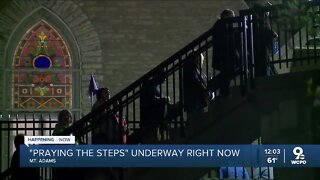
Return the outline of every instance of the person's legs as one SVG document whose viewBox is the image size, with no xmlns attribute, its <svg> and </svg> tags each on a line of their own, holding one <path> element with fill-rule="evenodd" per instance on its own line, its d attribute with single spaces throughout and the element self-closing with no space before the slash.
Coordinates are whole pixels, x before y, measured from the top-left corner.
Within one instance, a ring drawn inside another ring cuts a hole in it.
<svg viewBox="0 0 320 180">
<path fill-rule="evenodd" d="M 233 69 L 229 68 L 231 69 L 225 68 L 227 69 L 223 70 L 216 76 L 210 81 L 208 83 L 208 90 L 209 90 L 216 93 L 217 90 L 220 90 L 219 93 L 218 97 L 225 97 L 229 96 L 230 92 L 229 88 L 231 80 L 233 79 L 235 73 Z"/>
<path fill-rule="evenodd" d="M 141 127 L 141 143 L 144 144 L 156 144 L 158 143 L 157 134 L 157 127 L 149 126 L 147 127 Z"/>
<path fill-rule="evenodd" d="M 213 79 L 208 82 L 207 85 L 207 89 L 212 91 L 215 92 L 222 87 L 221 86 L 221 85 L 223 81 L 223 72 L 220 73 L 214 77 L 213 78 Z"/>
<path fill-rule="evenodd" d="M 222 74 L 221 86 L 219 94 L 220 97 L 228 97 L 230 93 L 230 88 L 229 90 L 230 83 L 232 79 L 233 78 L 231 73 L 227 72 L 223 73 Z"/>
</svg>

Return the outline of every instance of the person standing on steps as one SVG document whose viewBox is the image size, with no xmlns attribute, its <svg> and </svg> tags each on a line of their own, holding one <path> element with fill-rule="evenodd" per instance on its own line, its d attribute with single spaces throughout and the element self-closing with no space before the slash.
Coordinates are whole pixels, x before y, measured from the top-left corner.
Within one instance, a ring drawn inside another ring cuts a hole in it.
<svg viewBox="0 0 320 180">
<path fill-rule="evenodd" d="M 239 32 L 236 28 L 232 27 L 232 25 L 228 20 L 235 17 L 234 10 L 227 9 L 221 12 L 220 19 L 213 25 L 213 55 L 212 68 L 216 70 L 220 71 L 220 73 L 208 82 L 208 89 L 215 92 L 219 89 L 219 97 L 228 97 L 230 93 L 229 86 L 232 79 L 239 73 L 241 61 L 240 56 L 240 39 L 239 41 L 240 36 Z"/>
</svg>

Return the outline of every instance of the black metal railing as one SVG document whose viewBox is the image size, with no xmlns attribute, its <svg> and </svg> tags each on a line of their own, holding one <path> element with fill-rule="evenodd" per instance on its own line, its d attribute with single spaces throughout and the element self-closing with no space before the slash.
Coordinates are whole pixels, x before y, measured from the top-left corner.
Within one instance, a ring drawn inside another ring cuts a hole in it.
<svg viewBox="0 0 320 180">
<path fill-rule="evenodd" d="M 57 122 L 57 113 L 20 113 L 12 112 L 5 115 L 0 114 L 0 156 L 1 154 L 0 162 L 1 178 L 5 179 L 9 179 L 11 173 L 10 169 L 12 155 L 15 149 L 14 144 L 14 139 L 16 135 L 21 134 L 28 136 L 43 135 L 51 135 L 54 129 Z M 40 176 L 44 179 L 51 179 L 51 168 L 40 168 Z M 75 112 L 73 115 L 73 119 L 79 119 L 80 117 Z M 88 136 L 89 135 L 85 135 L 86 140 Z"/>
<path fill-rule="evenodd" d="M 254 87 L 254 78 L 260 76 L 267 76 L 297 71 L 309 66 L 315 65 L 319 63 L 320 49 L 320 29 L 319 2 L 303 2 L 297 3 L 265 7 L 258 7 L 240 11 L 240 17 L 244 25 L 243 27 L 243 32 L 245 45 L 243 47 L 244 62 L 247 62 L 249 78 L 248 82 Z M 266 43 L 267 34 L 265 34 L 268 30 L 278 35 Z M 264 72 L 261 73 L 261 63 L 267 66 Z M 270 72 L 274 70 L 278 73 Z"/>
</svg>

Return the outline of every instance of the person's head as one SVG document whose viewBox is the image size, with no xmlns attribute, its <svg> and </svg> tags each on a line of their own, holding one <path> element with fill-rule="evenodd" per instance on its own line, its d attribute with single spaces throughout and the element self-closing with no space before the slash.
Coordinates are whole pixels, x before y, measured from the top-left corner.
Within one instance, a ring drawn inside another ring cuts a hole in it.
<svg viewBox="0 0 320 180">
<path fill-rule="evenodd" d="M 220 15 L 221 20 L 222 19 L 226 19 L 235 17 L 235 14 L 233 10 L 229 9 L 226 9 L 222 11 Z"/>
<path fill-rule="evenodd" d="M 97 100 L 99 100 L 106 101 L 110 99 L 110 92 L 108 88 L 100 88 L 99 90 L 98 88 L 97 95 Z"/>
<path fill-rule="evenodd" d="M 161 70 L 155 74 L 153 78 L 154 82 L 154 83 L 159 84 L 163 83 L 165 81 L 166 77 L 166 72 L 163 70 Z"/>
<path fill-rule="evenodd" d="M 70 111 L 65 109 L 61 111 L 60 111 L 58 115 L 58 123 L 64 124 L 68 125 L 68 124 L 72 123 L 72 115 Z"/>
<path fill-rule="evenodd" d="M 24 135 L 23 134 L 20 134 L 16 135 L 16 136 L 14 140 L 14 144 L 16 149 L 19 149 L 21 144 L 24 144 Z"/>
</svg>

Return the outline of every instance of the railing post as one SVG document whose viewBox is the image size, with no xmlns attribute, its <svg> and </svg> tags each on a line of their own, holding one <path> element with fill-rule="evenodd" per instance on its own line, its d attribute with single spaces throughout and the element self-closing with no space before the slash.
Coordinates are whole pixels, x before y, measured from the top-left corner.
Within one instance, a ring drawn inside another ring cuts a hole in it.
<svg viewBox="0 0 320 180">
<path fill-rule="evenodd" d="M 184 103 L 183 98 L 184 94 L 183 85 L 183 71 L 182 60 L 181 58 L 183 57 L 179 57 L 179 64 L 178 62 L 179 70 L 179 101 L 181 105 L 180 112 L 179 111 L 180 115 L 180 133 L 181 137 L 185 137 L 186 135 L 184 124 L 183 107 Z"/>
<path fill-rule="evenodd" d="M 241 95 L 244 96 L 245 96 L 247 92 L 247 88 L 248 84 L 247 82 L 248 78 L 248 69 L 249 71 L 248 64 L 248 59 L 247 36 L 247 16 L 246 16 L 242 14 L 241 13 L 240 20 L 238 20 L 238 25 L 241 29 L 241 34 L 240 32 L 241 38 L 241 72 L 240 77 Z"/>
<path fill-rule="evenodd" d="M 36 125 L 35 121 L 36 122 L 35 118 L 35 114 L 33 113 L 32 112 L 32 116 L 33 130 L 33 134 L 31 135 L 35 136 L 36 134 L 35 127 L 36 127 L 35 123 Z"/>
<path fill-rule="evenodd" d="M 2 125 L 3 119 L 3 115 L 1 111 L 0 114 L 0 157 L 4 157 L 2 155 L 2 146 L 3 148 L 2 143 L 3 143 L 2 140 L 2 127 L 3 123 Z M 0 170 L 2 173 L 2 158 L 0 158 Z"/>
<path fill-rule="evenodd" d="M 119 133 L 118 135 L 120 138 L 121 144 L 123 144 L 123 122 L 124 124 L 123 119 L 123 104 L 122 97 L 119 101 L 118 99 L 119 104 L 116 103 L 114 104 L 117 104 L 117 107 L 113 107 L 115 115 L 118 111 L 118 126 L 120 130 L 119 129 Z M 126 176 L 125 175 L 125 169 L 124 167 L 120 167 L 119 170 L 119 178 L 120 180 L 124 180 Z M 135 111 L 135 108 L 133 108 L 133 111 Z M 133 93 L 134 95 L 134 90 Z M 135 101 L 134 99 L 133 101 Z"/>
<path fill-rule="evenodd" d="M 8 122 L 7 127 L 7 153 L 8 151 L 7 158 L 7 167 L 10 167 L 10 155 L 9 157 L 10 149 L 10 125 Z M 10 113 L 9 115 L 8 113 L 8 117 L 7 121 L 10 121 L 11 117 Z"/>
<path fill-rule="evenodd" d="M 250 88 L 253 89 L 255 88 L 254 75 L 254 69 L 255 71 L 254 64 L 254 59 L 255 53 L 254 55 L 254 50 L 253 43 L 254 45 L 253 32 L 253 18 L 252 14 L 250 14 L 246 16 L 248 17 L 245 24 L 247 27 L 248 25 L 248 29 L 246 29 L 246 38 L 247 48 L 248 66 L 250 78 Z M 244 14 L 243 16 L 245 16 Z"/>
<path fill-rule="evenodd" d="M 41 129 L 41 133 L 40 133 L 42 137 L 44 134 L 44 129 L 43 131 L 44 127 L 44 122 L 43 115 L 41 112 L 40 117 Z"/>
<path fill-rule="evenodd" d="M 132 117 L 134 124 L 134 129 L 136 129 L 136 121 L 137 123 L 136 114 L 136 110 L 135 97 L 134 99 L 135 95 L 135 89 L 133 89 L 132 94 L 133 98 L 132 99 L 133 103 L 132 101 Z M 128 98 L 127 100 L 128 105 L 129 103 Z M 118 106 L 121 107 L 123 106 Z M 129 105 L 128 106 L 129 108 Z"/>
<path fill-rule="evenodd" d="M 176 104 L 176 84 L 175 77 L 176 79 L 175 75 L 175 71 L 174 70 L 172 75 L 173 89 L 173 103 Z M 174 128 L 176 129 L 178 126 L 177 117 L 175 117 L 174 120 Z M 173 69 L 175 69 L 175 61 L 173 61 L 172 66 Z"/>
</svg>

